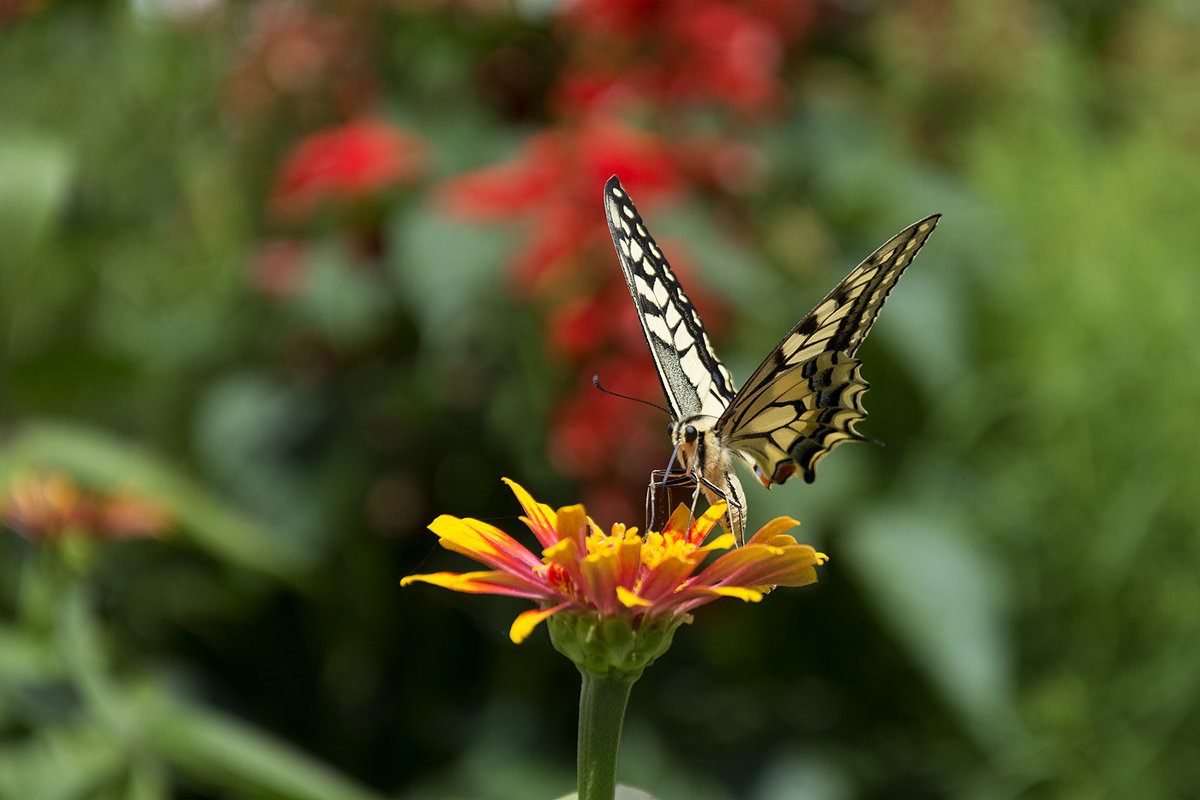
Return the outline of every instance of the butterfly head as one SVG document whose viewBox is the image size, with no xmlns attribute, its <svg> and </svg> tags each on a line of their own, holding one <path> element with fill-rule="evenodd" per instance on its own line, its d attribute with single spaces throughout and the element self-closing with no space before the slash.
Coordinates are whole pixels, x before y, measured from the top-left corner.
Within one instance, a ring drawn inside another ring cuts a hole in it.
<svg viewBox="0 0 1200 800">
<path fill-rule="evenodd" d="M 715 417 L 704 415 L 694 415 L 670 422 L 668 429 L 679 463 L 686 471 L 707 476 L 716 472 L 725 457 L 715 426 L 717 421 Z"/>
<path fill-rule="evenodd" d="M 696 414 L 672 421 L 668 428 L 673 444 L 671 463 L 677 462 L 690 479 L 689 483 L 695 487 L 697 497 L 702 491 L 711 504 L 720 500 L 727 503 L 727 513 L 721 524 L 741 542 L 745 540 L 745 495 L 730 463 L 730 450 L 723 444 L 721 432 L 717 428 L 718 418 L 710 415 Z"/>
<path fill-rule="evenodd" d="M 674 420 L 668 424 L 668 431 L 672 438 L 672 442 L 690 445 L 694 445 L 700 434 L 698 429 L 694 424 L 690 423 L 685 424 Z"/>
</svg>

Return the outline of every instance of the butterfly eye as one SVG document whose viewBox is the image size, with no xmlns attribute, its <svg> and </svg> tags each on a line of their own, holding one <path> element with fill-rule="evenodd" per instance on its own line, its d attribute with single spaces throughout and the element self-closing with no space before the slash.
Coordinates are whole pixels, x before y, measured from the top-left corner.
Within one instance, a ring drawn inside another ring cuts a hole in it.
<svg viewBox="0 0 1200 800">
<path fill-rule="evenodd" d="M 684 440 L 689 443 L 692 443 L 696 441 L 698 437 L 698 432 L 694 425 L 688 425 L 684 430 Z"/>
<path fill-rule="evenodd" d="M 670 435 L 674 434 L 676 426 L 676 421 L 673 420 L 667 424 L 667 430 Z"/>
</svg>

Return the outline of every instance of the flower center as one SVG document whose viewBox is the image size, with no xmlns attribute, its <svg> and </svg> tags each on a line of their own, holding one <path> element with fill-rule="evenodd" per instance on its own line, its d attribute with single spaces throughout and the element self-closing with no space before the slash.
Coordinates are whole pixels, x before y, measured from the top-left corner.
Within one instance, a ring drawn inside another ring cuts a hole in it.
<svg viewBox="0 0 1200 800">
<path fill-rule="evenodd" d="M 642 563 L 652 569 L 656 568 L 665 560 L 669 558 L 688 560 L 696 550 L 697 546 L 688 541 L 687 535 L 670 530 L 665 533 L 651 532 L 644 541 L 642 551 Z"/>
</svg>

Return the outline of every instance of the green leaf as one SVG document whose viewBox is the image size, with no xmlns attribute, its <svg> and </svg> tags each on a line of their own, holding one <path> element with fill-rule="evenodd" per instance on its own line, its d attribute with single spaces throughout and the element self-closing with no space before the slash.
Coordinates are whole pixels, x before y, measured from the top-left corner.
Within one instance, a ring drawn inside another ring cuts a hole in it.
<svg viewBox="0 0 1200 800">
<path fill-rule="evenodd" d="M 479 310 L 495 304 L 502 291 L 502 274 L 508 250 L 503 244 L 509 239 L 509 232 L 497 227 L 456 223 L 433 211 L 420 209 L 397 220 L 392 233 L 397 248 L 389 268 L 421 330 L 423 339 L 435 348 L 452 348 L 460 346 L 462 341 L 480 329 Z"/>
<path fill-rule="evenodd" d="M 0 625 L 0 682 L 7 686 L 25 683 L 34 683 L 57 679 L 61 676 L 61 669 L 54 651 L 44 638 L 24 629 L 8 625 Z"/>
<path fill-rule="evenodd" d="M 292 800 L 379 800 L 382 796 L 362 787 L 278 740 L 268 736 L 239 721 L 198 706 L 175 703 L 154 724 L 153 747 L 158 754 L 207 784 L 223 787 L 236 793 L 247 792 Z"/>
<path fill-rule="evenodd" d="M 0 137 L 0 238 L 5 244 L 5 259 L 9 264 L 32 252 L 48 235 L 59 212 L 65 203 L 72 173 L 72 161 L 69 149 L 62 143 L 43 136 L 10 135 Z"/>
<path fill-rule="evenodd" d="M 296 311 L 306 322 L 314 324 L 334 343 L 346 347 L 358 346 L 378 334 L 394 313 L 395 299 L 384 276 L 355 262 L 355 258 L 344 245 L 334 240 L 325 240 L 310 250 L 308 267 L 309 273 L 301 292 L 292 300 Z"/>
<path fill-rule="evenodd" d="M 65 725 L 40 725 L 34 735 L 23 741 L 6 741 L 0 752 L 0 798 L 36 798 L 40 800 L 77 800 L 101 796 L 101 788 L 110 785 L 122 767 L 123 755 L 108 736 L 87 721 L 80 721 Z"/>
<path fill-rule="evenodd" d="M 1006 627 L 1006 597 L 996 564 L 971 544 L 971 539 L 955 521 L 942 514 L 895 507 L 878 509 L 852 523 L 843 540 L 845 562 L 856 572 L 869 598 L 873 600 L 882 619 L 889 624 L 937 689 L 979 738 L 990 743 L 1006 733 L 1013 720 L 1013 654 Z"/>
<path fill-rule="evenodd" d="M 111 672 L 101 627 L 89 608 L 89 599 L 81 587 L 65 597 L 55 634 L 59 649 L 85 699 L 92 720 L 132 761 L 133 771 L 128 796 L 155 797 L 166 765 L 179 768 L 202 782 L 241 794 L 303 800 L 379 800 L 379 796 L 357 785 L 278 740 L 232 718 L 168 695 L 160 683 L 148 682 L 117 682 Z"/>
</svg>

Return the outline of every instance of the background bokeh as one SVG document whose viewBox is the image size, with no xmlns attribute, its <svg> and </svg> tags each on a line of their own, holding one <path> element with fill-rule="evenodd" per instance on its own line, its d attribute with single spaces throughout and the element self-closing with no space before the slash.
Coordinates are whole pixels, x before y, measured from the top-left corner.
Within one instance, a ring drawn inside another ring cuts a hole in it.
<svg viewBox="0 0 1200 800">
<path fill-rule="evenodd" d="M 0 540 L 0 797 L 549 799 L 572 789 L 578 675 L 539 632 L 518 647 L 506 638 L 521 602 L 398 585 L 406 573 L 469 568 L 423 528 L 439 512 L 484 518 L 519 536 L 516 504 L 499 480 L 509 475 L 552 506 L 584 501 L 597 521 L 639 523 L 646 475 L 668 457 L 662 415 L 595 392 L 590 379 L 656 401 L 659 391 L 608 238 L 599 191 L 617 172 L 683 277 L 737 380 L 850 268 L 898 229 L 935 210 L 945 216 L 861 351 L 871 389 L 863 432 L 887 445 L 843 447 L 822 463 L 819 481 L 762 490 L 747 479 L 752 526 L 781 513 L 801 518 L 800 538 L 831 554 L 817 586 L 706 607 L 633 690 L 619 775 L 665 799 L 838 800 L 845 798 L 1186 798 L 1200 787 L 1200 476 L 1196 417 L 1200 404 L 1200 93 L 1200 14 L 1190 2 L 841 2 L 837 0 L 581 0 L 577 2 L 212 0 L 6 0 L 0 3 L 0 463 L 6 528 Z"/>
</svg>

